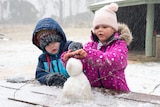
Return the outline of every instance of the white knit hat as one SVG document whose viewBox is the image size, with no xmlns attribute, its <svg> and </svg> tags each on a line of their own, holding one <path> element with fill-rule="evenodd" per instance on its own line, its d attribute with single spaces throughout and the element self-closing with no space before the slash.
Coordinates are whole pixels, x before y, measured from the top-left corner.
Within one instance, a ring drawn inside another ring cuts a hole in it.
<svg viewBox="0 0 160 107">
<path fill-rule="evenodd" d="M 117 31 L 118 30 L 117 17 L 115 12 L 118 10 L 118 5 L 116 3 L 112 3 L 109 5 L 107 5 L 101 8 L 95 12 L 95 15 L 93 21 L 93 29 L 98 25 L 102 24 L 105 25 L 111 26 L 113 28 Z"/>
</svg>

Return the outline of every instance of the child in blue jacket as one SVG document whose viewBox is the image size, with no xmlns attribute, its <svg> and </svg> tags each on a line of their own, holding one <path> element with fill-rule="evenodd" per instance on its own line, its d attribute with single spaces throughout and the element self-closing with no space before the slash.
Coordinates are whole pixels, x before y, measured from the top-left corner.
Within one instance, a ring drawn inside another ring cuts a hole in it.
<svg viewBox="0 0 160 107">
<path fill-rule="evenodd" d="M 54 19 L 50 18 L 43 18 L 45 19 L 41 19 L 37 24 L 34 30 L 32 40 L 33 44 L 39 48 L 43 53 L 39 56 L 38 60 L 38 64 L 36 70 L 35 78 L 42 84 L 48 85 L 51 86 L 51 85 L 56 86 L 62 86 L 69 76 L 65 68 L 62 64 L 60 57 L 62 53 L 63 52 L 68 50 L 68 47 L 71 42 L 72 44 L 72 41 L 67 41 L 66 38 L 65 34 L 62 29 L 61 27 Z"/>
</svg>

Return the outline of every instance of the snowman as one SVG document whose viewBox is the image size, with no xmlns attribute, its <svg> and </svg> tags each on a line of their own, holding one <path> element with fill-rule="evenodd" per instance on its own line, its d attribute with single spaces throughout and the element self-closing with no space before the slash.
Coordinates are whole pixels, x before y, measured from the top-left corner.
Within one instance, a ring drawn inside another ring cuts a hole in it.
<svg viewBox="0 0 160 107">
<path fill-rule="evenodd" d="M 67 71 L 70 76 L 64 84 L 63 88 L 62 97 L 63 95 L 63 100 L 66 99 L 64 100 L 73 101 L 88 101 L 92 99 L 92 97 L 91 86 L 87 78 L 84 74 L 83 71 L 83 67 L 81 61 L 79 59 L 71 58 L 70 58 L 67 63 L 66 68 Z"/>
</svg>

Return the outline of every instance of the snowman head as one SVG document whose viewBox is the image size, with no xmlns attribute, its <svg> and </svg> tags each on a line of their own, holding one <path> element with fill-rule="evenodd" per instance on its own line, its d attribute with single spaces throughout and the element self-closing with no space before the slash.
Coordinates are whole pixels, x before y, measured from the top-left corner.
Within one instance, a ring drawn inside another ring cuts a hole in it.
<svg viewBox="0 0 160 107">
<path fill-rule="evenodd" d="M 72 76 L 76 76 L 80 74 L 81 72 L 82 74 L 82 64 L 80 60 L 75 58 L 70 58 L 67 62 L 66 69 L 69 75 Z"/>
</svg>

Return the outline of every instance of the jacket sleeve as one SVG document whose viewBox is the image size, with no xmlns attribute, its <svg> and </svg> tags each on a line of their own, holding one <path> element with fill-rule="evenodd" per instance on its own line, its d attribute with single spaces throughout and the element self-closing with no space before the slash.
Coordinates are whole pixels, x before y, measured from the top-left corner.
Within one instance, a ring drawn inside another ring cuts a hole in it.
<svg viewBox="0 0 160 107">
<path fill-rule="evenodd" d="M 67 61 L 64 61 L 63 58 L 66 53 L 67 52 L 64 52 L 62 53 L 60 58 L 61 58 L 62 63 L 66 69 L 66 65 Z"/>
<path fill-rule="evenodd" d="M 87 56 L 83 62 L 84 64 L 82 65 L 92 66 L 98 68 L 106 69 L 111 70 L 119 70 L 125 68 L 127 64 L 128 56 L 128 50 L 126 44 L 126 42 L 122 40 L 117 40 L 119 41 L 114 41 L 116 42 L 109 47 L 109 49 L 105 52 L 100 51 L 102 50 L 90 49 L 88 44 L 88 47 L 87 45 L 83 48 L 86 50 L 87 54 Z"/>
<path fill-rule="evenodd" d="M 40 57 L 39 56 L 38 64 L 36 70 L 35 78 L 42 84 L 46 84 L 47 86 L 46 77 L 49 73 L 44 70 L 44 67 L 43 62 L 42 62 Z"/>
<path fill-rule="evenodd" d="M 65 50 L 61 55 L 60 59 L 61 59 L 63 65 L 66 67 L 66 61 L 63 60 L 63 56 L 67 53 L 65 52 L 69 50 L 68 49 L 69 45 L 74 41 L 67 41 L 65 48 Z"/>
</svg>

